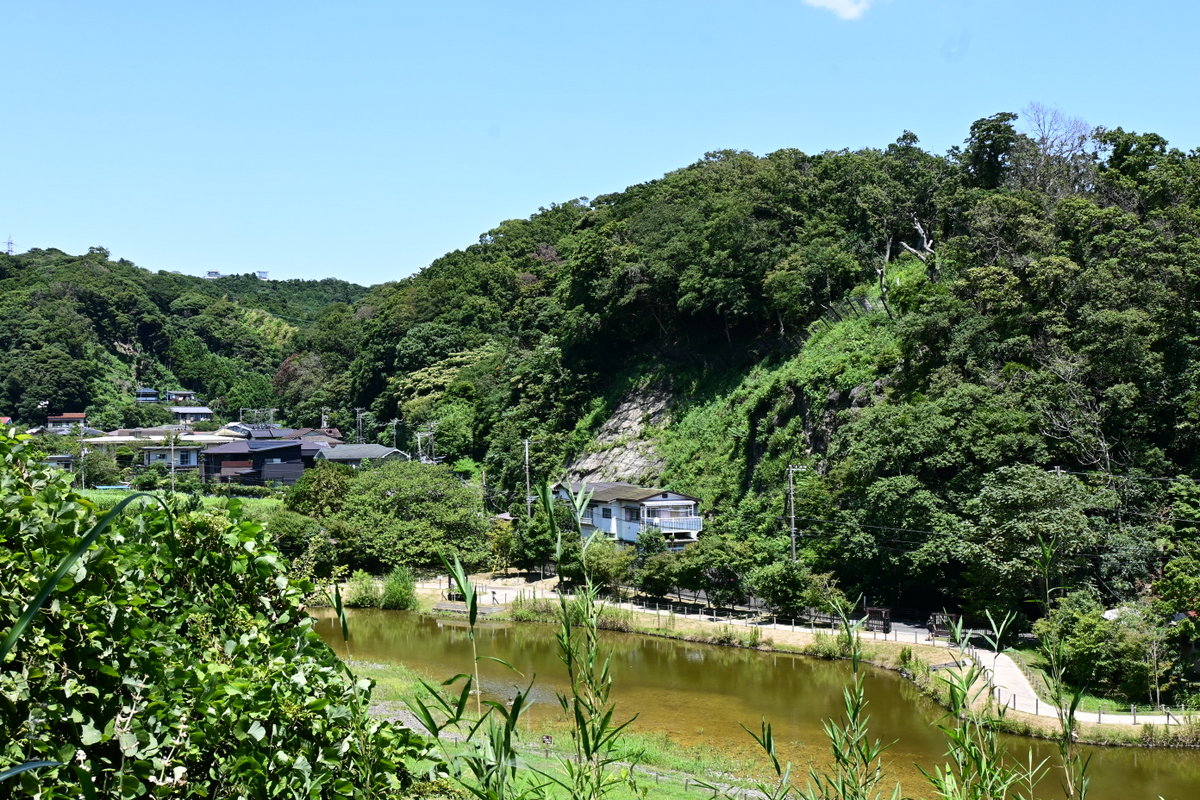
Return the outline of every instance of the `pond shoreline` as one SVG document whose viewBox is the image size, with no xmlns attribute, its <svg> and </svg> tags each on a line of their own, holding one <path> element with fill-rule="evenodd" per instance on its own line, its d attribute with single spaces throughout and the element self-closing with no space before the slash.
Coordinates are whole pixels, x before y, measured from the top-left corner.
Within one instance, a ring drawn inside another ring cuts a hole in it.
<svg viewBox="0 0 1200 800">
<path fill-rule="evenodd" d="M 843 660 L 847 657 L 837 649 L 837 632 L 768 629 L 688 616 L 670 615 L 668 628 L 663 626 L 661 614 L 624 605 L 605 602 L 604 607 L 618 611 L 628 622 L 602 618 L 601 627 L 608 630 L 697 643 L 809 657 L 824 660 Z M 953 658 L 954 650 L 938 645 L 869 639 L 860 634 L 863 648 L 863 663 L 899 674 L 943 709 L 947 708 L 946 690 L 932 675 L 932 667 L 944 668 Z M 1174 729 L 1153 723 L 1110 725 L 1079 721 L 1077 742 L 1101 747 L 1187 750 L 1200 749 L 1200 724 L 1189 722 Z M 1054 740 L 1057 736 L 1058 720 L 1009 709 L 1002 717 L 992 716 L 988 724 L 1004 733 L 1041 740 Z M 489 616 L 488 622 L 554 624 L 551 608 L 541 613 L 515 612 L 509 604 L 505 612 Z M 417 612 L 429 616 L 447 618 L 462 617 L 458 613 L 426 607 Z"/>
</svg>

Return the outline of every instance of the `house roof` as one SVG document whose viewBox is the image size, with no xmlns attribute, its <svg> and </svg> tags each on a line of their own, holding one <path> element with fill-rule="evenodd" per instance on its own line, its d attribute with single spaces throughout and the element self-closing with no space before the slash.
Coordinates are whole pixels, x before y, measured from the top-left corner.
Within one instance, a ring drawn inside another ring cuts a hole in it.
<svg viewBox="0 0 1200 800">
<path fill-rule="evenodd" d="M 83 439 L 84 443 L 92 445 L 111 446 L 126 444 L 140 445 L 161 442 L 167 437 L 163 435 L 143 435 L 110 434 Z M 212 434 L 183 434 L 177 438 L 180 445 L 193 445 L 220 444 L 237 440 L 232 437 L 220 436 Z"/>
<path fill-rule="evenodd" d="M 12 418 L 9 416 L 0 416 L 0 424 L 8 425 L 12 423 Z"/>
<path fill-rule="evenodd" d="M 323 441 L 341 443 L 342 438 L 339 430 L 335 428 L 317 428 L 304 427 L 293 430 L 293 438 L 312 439 Z"/>
<path fill-rule="evenodd" d="M 262 441 L 240 440 L 208 447 L 203 453 L 207 454 L 245 454 L 270 450 L 293 448 L 299 449 L 301 443 L 295 440 L 273 441 Z"/>
<path fill-rule="evenodd" d="M 118 429 L 109 433 L 109 435 L 126 436 L 140 436 L 144 437 L 165 435 L 170 433 L 181 432 L 187 430 L 186 426 L 175 424 L 158 426 L 134 428 L 122 429 Z"/>
<path fill-rule="evenodd" d="M 82 412 L 68 412 L 63 414 L 53 415 L 48 415 L 46 420 L 82 420 L 86 419 L 86 413 Z"/>
<path fill-rule="evenodd" d="M 253 427 L 249 429 L 249 436 L 253 439 L 294 439 L 298 438 L 294 429 L 272 426 L 264 428 Z"/>
<path fill-rule="evenodd" d="M 393 455 L 404 455 L 400 450 L 377 444 L 339 444 L 323 450 L 318 456 L 326 460 L 339 461 L 345 461 L 369 459 L 381 459 Z"/>
<path fill-rule="evenodd" d="M 608 502 L 616 500 L 625 500 L 637 502 L 642 502 L 665 493 L 672 494 L 688 500 L 699 501 L 695 497 L 659 488 L 642 487 L 631 484 L 618 482 L 590 482 L 586 483 L 572 482 L 567 485 L 574 494 L 584 489 L 592 492 L 591 498 L 592 502 Z"/>
<path fill-rule="evenodd" d="M 213 413 L 210 408 L 201 406 L 173 406 L 169 409 L 174 413 L 178 414 L 185 413 L 202 413 L 211 414 Z"/>
</svg>

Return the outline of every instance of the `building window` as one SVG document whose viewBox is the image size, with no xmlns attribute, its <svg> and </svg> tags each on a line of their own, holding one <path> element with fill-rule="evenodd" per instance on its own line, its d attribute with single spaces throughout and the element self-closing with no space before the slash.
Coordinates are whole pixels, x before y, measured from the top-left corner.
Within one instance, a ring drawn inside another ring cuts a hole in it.
<svg viewBox="0 0 1200 800">
<path fill-rule="evenodd" d="M 625 508 L 625 521 L 630 522 L 638 521 L 640 517 L 639 509 L 633 508 Z"/>
<path fill-rule="evenodd" d="M 602 508 L 602 518 L 607 519 L 612 519 L 612 512 L 611 508 Z"/>
</svg>

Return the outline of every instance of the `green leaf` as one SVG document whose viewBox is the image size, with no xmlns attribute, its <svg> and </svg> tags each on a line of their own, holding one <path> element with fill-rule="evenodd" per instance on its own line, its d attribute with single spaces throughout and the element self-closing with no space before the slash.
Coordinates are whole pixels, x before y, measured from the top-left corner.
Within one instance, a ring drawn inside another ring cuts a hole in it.
<svg viewBox="0 0 1200 800">
<path fill-rule="evenodd" d="M 102 733 L 90 721 L 84 723 L 81 729 L 80 741 L 85 746 L 92 745 L 102 740 Z"/>
<path fill-rule="evenodd" d="M 141 497 L 150 497 L 163 506 L 166 511 L 171 536 L 174 537 L 174 527 L 173 516 L 170 509 L 162 499 L 146 493 L 138 493 L 126 497 L 107 513 L 85 534 L 62 562 L 54 574 L 44 581 L 38 593 L 0 644 L 0 663 L 2 663 L 17 641 L 63 578 L 84 555 L 99 537 L 132 501 Z"/>
<path fill-rule="evenodd" d="M 259 720 L 255 720 L 251 725 L 248 731 L 249 735 L 255 739 L 255 741 L 261 741 L 266 735 L 266 730 Z"/>
</svg>

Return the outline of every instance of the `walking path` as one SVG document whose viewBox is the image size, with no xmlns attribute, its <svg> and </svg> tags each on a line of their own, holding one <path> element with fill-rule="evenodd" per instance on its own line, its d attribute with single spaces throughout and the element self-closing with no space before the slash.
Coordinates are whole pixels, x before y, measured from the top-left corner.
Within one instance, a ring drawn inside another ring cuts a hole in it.
<svg viewBox="0 0 1200 800">
<path fill-rule="evenodd" d="M 1040 698 L 1024 671 L 1009 655 L 985 649 L 970 647 L 967 652 L 986 673 L 996 701 L 1012 710 L 1044 718 L 1058 719 L 1058 711 L 1052 704 Z M 521 579 L 504 579 L 480 581 L 475 584 L 481 610 L 508 605 L 521 596 L 553 599 L 556 595 L 553 589 L 554 578 L 530 584 Z M 1179 725 L 1200 721 L 1196 715 L 1162 709 L 1153 713 L 1131 712 L 1077 711 L 1075 716 L 1079 722 L 1124 725 Z M 726 617 L 716 616 L 709 610 L 696 607 L 693 613 L 680 614 L 681 618 L 693 617 L 700 622 L 754 626 L 765 630 L 803 631 L 805 626 L 778 622 L 763 615 L 732 612 Z M 903 642 L 954 649 L 955 645 L 948 640 L 931 638 L 926 629 L 895 622 L 891 634 L 863 631 L 861 635 L 876 640 Z M 658 605 L 604 601 L 608 604 L 640 613 L 655 613 Z M 444 578 L 418 582 L 416 587 L 445 593 L 448 581 Z"/>
</svg>

